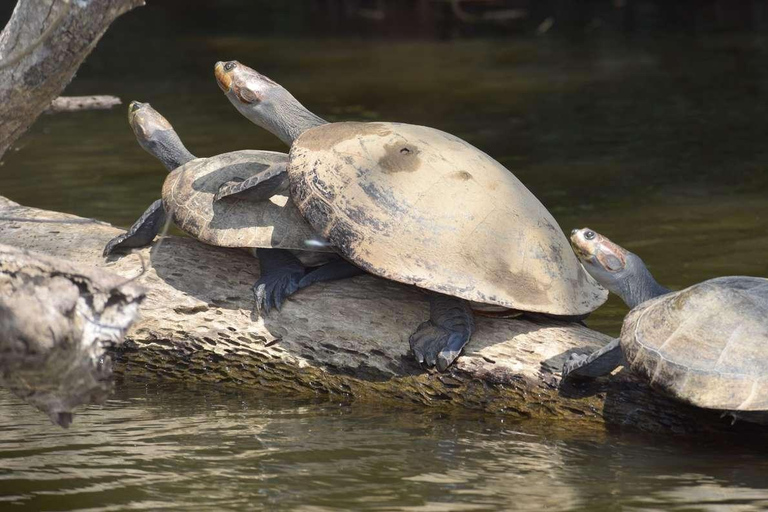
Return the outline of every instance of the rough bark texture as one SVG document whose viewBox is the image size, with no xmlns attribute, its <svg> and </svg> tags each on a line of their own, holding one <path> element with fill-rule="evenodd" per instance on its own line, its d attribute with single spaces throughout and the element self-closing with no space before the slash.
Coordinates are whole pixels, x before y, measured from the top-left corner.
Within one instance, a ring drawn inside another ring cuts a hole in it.
<svg viewBox="0 0 768 512">
<path fill-rule="evenodd" d="M 252 312 L 251 286 L 258 276 L 258 262 L 244 251 L 210 247 L 190 238 L 168 237 L 154 253 L 144 250 L 106 261 L 100 256 L 105 243 L 121 231 L 101 222 L 21 206 L 0 198 L 0 242 L 32 249 L 87 264 L 104 267 L 123 277 L 135 277 L 142 272 L 141 257 L 152 265 L 138 281 L 149 291 L 140 318 L 126 337 L 116 370 L 128 377 L 152 375 L 177 380 L 193 379 L 295 394 L 310 393 L 381 401 L 388 400 L 437 407 L 459 406 L 506 414 L 514 417 L 566 421 L 567 428 L 584 429 L 626 425 L 655 432 L 720 432 L 754 428 L 738 422 L 734 428 L 716 412 L 699 410 L 665 398 L 626 372 L 589 384 L 560 388 L 560 369 L 565 358 L 574 351 L 588 352 L 608 342 L 610 338 L 580 325 L 541 319 L 510 319 L 478 318 L 476 333 L 457 362 L 445 373 L 426 372 L 417 366 L 409 353 L 408 336 L 428 315 L 427 299 L 416 289 L 366 275 L 347 280 L 314 285 L 291 297 L 282 310 L 263 319 Z"/>
<path fill-rule="evenodd" d="M 75 112 L 85 110 L 106 110 L 121 104 L 120 98 L 114 96 L 104 95 L 99 95 L 95 96 L 60 96 L 54 100 L 45 111 L 45 113 Z"/>
<path fill-rule="evenodd" d="M 18 396 L 49 415 L 53 422 L 65 427 L 71 422 L 73 408 L 82 404 L 104 402 L 112 391 L 112 362 L 106 351 L 122 343 L 125 332 L 138 315 L 139 304 L 145 295 L 137 285 L 125 283 L 126 279 L 100 270 L 0 244 L 0 383 L 9 388 Z"/>
<path fill-rule="evenodd" d="M 79 67 L 109 26 L 117 17 L 135 7 L 144 4 L 143 0 L 19 0 L 10 20 L 0 35 L 0 67 L 0 92 L 0 159 L 14 141 L 19 138 L 62 91 L 72 78 Z M 54 27 L 40 45 L 34 45 L 50 27 Z"/>
</svg>

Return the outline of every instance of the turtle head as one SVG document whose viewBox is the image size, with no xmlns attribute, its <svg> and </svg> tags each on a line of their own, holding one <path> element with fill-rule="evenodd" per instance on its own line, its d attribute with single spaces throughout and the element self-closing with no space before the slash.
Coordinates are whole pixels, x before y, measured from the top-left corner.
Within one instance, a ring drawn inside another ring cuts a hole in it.
<svg viewBox="0 0 768 512">
<path fill-rule="evenodd" d="M 214 73 L 219 86 L 238 111 L 252 122 L 272 133 L 289 145 L 305 130 L 327 122 L 311 113 L 282 86 L 251 68 L 236 61 L 216 62 Z"/>
<path fill-rule="evenodd" d="M 162 161 L 169 171 L 181 166 L 194 158 L 185 147 L 170 123 L 148 103 L 133 101 L 128 106 L 128 120 L 138 142 L 146 151 Z"/>
<path fill-rule="evenodd" d="M 570 239 L 573 250 L 587 272 L 601 285 L 610 291 L 620 296 L 628 306 L 633 307 L 649 299 L 669 291 L 658 284 L 650 273 L 643 261 L 635 254 L 614 243 L 606 237 L 588 228 L 572 230 Z"/>
</svg>

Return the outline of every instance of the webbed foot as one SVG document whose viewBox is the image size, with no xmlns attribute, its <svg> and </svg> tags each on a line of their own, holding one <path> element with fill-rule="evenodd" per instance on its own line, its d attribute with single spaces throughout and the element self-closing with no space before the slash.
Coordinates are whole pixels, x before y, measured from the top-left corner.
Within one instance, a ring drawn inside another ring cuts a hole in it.
<svg viewBox="0 0 768 512">
<path fill-rule="evenodd" d="M 261 268 L 261 276 L 253 287 L 257 310 L 268 315 L 273 308 L 279 310 L 287 297 L 299 289 L 299 283 L 305 274 L 306 270 L 299 260 L 287 250 L 277 249 L 257 249 L 256 254 L 259 259 Z"/>
<path fill-rule="evenodd" d="M 564 364 L 562 370 L 562 378 L 572 377 L 591 378 L 595 378 L 609 374 L 618 367 L 626 363 L 620 345 L 620 339 L 615 339 L 600 349 L 588 355 L 580 354 L 571 354 Z"/>
<path fill-rule="evenodd" d="M 431 295 L 430 300 L 430 320 L 421 324 L 409 340 L 411 348 L 418 362 L 430 366 L 437 366 L 439 371 L 444 371 L 459 355 L 474 331 L 474 321 L 473 314 L 467 302 L 461 299 L 440 295 Z"/>
<path fill-rule="evenodd" d="M 117 236 L 108 242 L 105 247 L 103 253 L 104 257 L 108 256 L 118 249 L 127 248 L 141 247 L 149 245 L 158 233 L 165 222 L 166 218 L 166 214 L 160 199 L 152 203 L 145 211 L 137 221 L 131 226 L 127 232 Z"/>
</svg>

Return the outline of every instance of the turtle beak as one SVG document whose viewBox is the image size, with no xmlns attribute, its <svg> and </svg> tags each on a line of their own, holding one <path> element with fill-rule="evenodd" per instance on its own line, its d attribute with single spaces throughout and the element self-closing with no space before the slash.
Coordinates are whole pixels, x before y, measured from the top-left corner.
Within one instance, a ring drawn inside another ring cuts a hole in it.
<svg viewBox="0 0 768 512">
<path fill-rule="evenodd" d="M 135 117 L 141 108 L 145 106 L 145 104 L 137 101 L 133 101 L 129 104 L 128 111 L 128 119 L 130 124 L 133 125 Z"/>
<path fill-rule="evenodd" d="M 571 231 L 570 243 L 578 258 L 583 261 L 591 256 L 593 251 L 593 243 L 585 239 L 584 234 L 585 232 L 590 231 L 587 227 L 582 229 L 575 229 Z"/>
<path fill-rule="evenodd" d="M 231 89 L 232 83 L 232 76 L 230 72 L 225 68 L 233 69 L 232 65 L 235 61 L 224 62 L 220 61 L 216 63 L 214 70 L 215 77 L 220 88 L 227 94 Z"/>
</svg>

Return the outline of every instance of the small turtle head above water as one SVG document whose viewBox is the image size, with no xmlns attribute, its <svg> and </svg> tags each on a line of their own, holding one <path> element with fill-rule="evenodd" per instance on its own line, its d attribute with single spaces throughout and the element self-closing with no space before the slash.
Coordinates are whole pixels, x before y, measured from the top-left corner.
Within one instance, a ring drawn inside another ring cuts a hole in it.
<svg viewBox="0 0 768 512">
<path fill-rule="evenodd" d="M 185 147 L 169 121 L 147 103 L 133 101 L 129 104 L 128 113 L 129 123 L 141 147 L 149 153 L 161 160 L 166 167 L 170 171 L 195 158 Z"/>
<path fill-rule="evenodd" d="M 606 237 L 588 228 L 572 230 L 570 239 L 572 248 L 585 269 L 597 282 L 610 291 L 620 296 L 628 306 L 633 307 L 649 299 L 669 291 L 656 282 L 641 259 L 633 253 L 614 243 Z"/>
<path fill-rule="evenodd" d="M 214 72 L 218 85 L 238 111 L 254 123 L 272 133 L 289 145 L 305 130 L 327 122 L 311 113 L 282 86 L 251 68 L 236 61 L 220 62 L 215 65 Z"/>
</svg>

